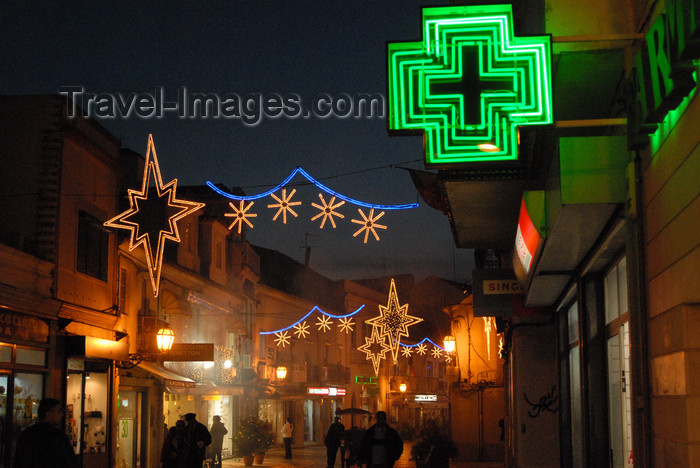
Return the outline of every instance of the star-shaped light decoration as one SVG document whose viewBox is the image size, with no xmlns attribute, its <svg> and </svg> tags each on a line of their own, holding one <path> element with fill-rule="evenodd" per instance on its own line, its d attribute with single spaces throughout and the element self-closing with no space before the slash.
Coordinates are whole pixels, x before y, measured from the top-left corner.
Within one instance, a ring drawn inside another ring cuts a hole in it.
<svg viewBox="0 0 700 468">
<path fill-rule="evenodd" d="M 140 191 L 129 189 L 128 194 L 130 208 L 103 224 L 109 227 L 130 230 L 130 252 L 143 245 L 147 265 L 155 297 L 158 295 L 165 240 L 170 240 L 180 243 L 180 237 L 177 222 L 183 218 L 205 206 L 205 204 L 176 198 L 177 178 L 165 185 L 163 183 L 152 135 L 149 134 L 142 186 Z"/>
<path fill-rule="evenodd" d="M 228 228 L 230 231 L 235 225 L 239 225 L 237 231 L 239 235 L 242 231 L 242 227 L 244 222 L 252 229 L 253 225 L 248 218 L 257 217 L 257 213 L 248 213 L 248 210 L 253 206 L 254 202 L 249 203 L 251 204 L 245 205 L 245 200 L 240 200 L 239 206 L 237 207 L 231 202 L 229 202 L 229 206 L 232 208 L 233 212 L 224 214 L 225 217 L 233 217 L 235 218 L 231 224 Z"/>
<path fill-rule="evenodd" d="M 452 356 L 449 354 L 445 354 L 445 360 L 448 364 L 449 363 L 452 361 Z"/>
<path fill-rule="evenodd" d="M 278 337 L 274 340 L 278 347 L 280 346 L 284 347 L 290 343 L 290 339 L 291 337 L 286 330 L 282 332 L 274 334 Z"/>
<path fill-rule="evenodd" d="M 298 339 L 302 339 L 306 337 L 306 336 L 310 334 L 309 327 L 306 323 L 306 321 L 302 322 L 295 325 L 294 326 L 294 330 L 295 328 L 294 334 L 296 334 Z"/>
<path fill-rule="evenodd" d="M 434 348 L 431 350 L 432 357 L 437 358 L 443 357 L 442 356 L 442 350 L 436 347 L 432 347 Z"/>
<path fill-rule="evenodd" d="M 388 302 L 386 307 L 379 305 L 380 315 L 365 321 L 365 323 L 378 327 L 380 335 L 387 338 L 391 346 L 393 361 L 397 361 L 399 344 L 401 337 L 409 337 L 408 327 L 424 320 L 418 317 L 408 315 L 408 304 L 400 305 L 398 298 L 394 279 L 392 277 L 391 281 Z"/>
<path fill-rule="evenodd" d="M 366 354 L 366 359 L 372 361 L 375 373 L 375 375 L 378 375 L 381 360 L 385 358 L 386 353 L 390 351 L 390 346 L 388 345 L 384 336 L 380 336 L 378 328 L 379 327 L 373 326 L 371 336 L 370 338 L 365 337 L 365 344 L 357 348 Z"/>
<path fill-rule="evenodd" d="M 422 343 L 418 345 L 416 349 L 417 354 L 421 355 L 425 355 L 427 351 L 427 346 L 424 344 Z"/>
<path fill-rule="evenodd" d="M 277 212 L 273 218 L 273 222 L 279 217 L 280 213 L 283 215 L 283 223 L 286 224 L 287 220 L 287 212 L 291 213 L 294 217 L 298 217 L 297 213 L 290 206 L 302 205 L 302 202 L 292 202 L 290 201 L 297 189 L 293 189 L 291 193 L 287 197 L 286 188 L 282 190 L 282 198 L 277 197 L 274 193 L 270 195 L 280 203 L 274 204 L 269 204 L 267 208 L 278 208 Z"/>
<path fill-rule="evenodd" d="M 405 346 L 404 345 L 401 349 L 401 352 L 404 357 L 410 357 L 412 354 L 413 349 L 409 347 Z"/>
<path fill-rule="evenodd" d="M 357 237 L 360 233 L 365 232 L 364 239 L 364 243 L 367 243 L 369 233 L 372 233 L 376 241 L 379 241 L 380 239 L 375 229 L 387 229 L 386 225 L 377 224 L 376 221 L 382 217 L 385 213 L 384 211 L 380 212 L 375 218 L 374 214 L 374 208 L 371 208 L 368 216 L 360 209 L 357 209 L 363 220 L 355 219 L 351 219 L 351 222 L 363 225 L 360 229 L 353 234 L 353 237 Z"/>
<path fill-rule="evenodd" d="M 339 207 L 345 203 L 345 201 L 341 201 L 335 204 L 335 196 L 332 197 L 329 202 L 326 202 L 322 194 L 319 192 L 319 197 L 322 205 L 320 205 L 312 202 L 312 206 L 320 210 L 320 213 L 310 219 L 313 221 L 317 219 L 322 216 L 323 217 L 320 226 L 321 229 L 323 229 L 325 223 L 328 219 L 335 230 L 336 226 L 333 216 L 336 216 L 342 219 L 345 216 L 334 210 Z"/>
<path fill-rule="evenodd" d="M 321 331 L 325 332 L 330 330 L 331 328 L 332 322 L 330 318 L 324 315 L 321 315 L 318 319 L 316 323 L 318 331 Z"/>
<path fill-rule="evenodd" d="M 340 318 L 340 322 L 338 325 L 339 329 L 347 334 L 353 331 L 354 322 L 351 317 L 346 317 L 348 318 Z"/>
</svg>

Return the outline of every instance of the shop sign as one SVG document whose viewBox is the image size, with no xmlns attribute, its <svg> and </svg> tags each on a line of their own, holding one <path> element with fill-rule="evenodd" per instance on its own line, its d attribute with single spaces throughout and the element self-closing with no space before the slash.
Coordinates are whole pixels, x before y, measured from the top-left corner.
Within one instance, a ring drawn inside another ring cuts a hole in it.
<svg viewBox="0 0 700 468">
<path fill-rule="evenodd" d="M 357 384 L 366 385 L 378 385 L 378 378 L 374 376 L 356 376 L 356 380 L 355 378 Z"/>
<path fill-rule="evenodd" d="M 0 314 L 0 337 L 16 340 L 29 341 L 45 343 L 49 342 L 49 328 L 48 323 L 38 318 L 7 310 L 3 310 Z"/>
<path fill-rule="evenodd" d="M 432 394 L 426 395 L 422 395 L 418 394 L 420 395 L 415 395 L 414 400 L 414 401 L 421 402 L 437 401 L 437 395 Z"/>
<path fill-rule="evenodd" d="M 165 379 L 166 386 L 173 388 L 195 388 L 196 382 L 192 381 L 188 381 L 169 379 Z"/>
<path fill-rule="evenodd" d="M 487 295 L 504 294 L 522 294 L 523 291 L 518 280 L 516 279 L 507 279 L 503 280 L 483 280 L 483 294 Z"/>
<path fill-rule="evenodd" d="M 163 360 L 166 361 L 214 361 L 214 343 L 174 343 L 168 352 L 164 353 Z"/>
<path fill-rule="evenodd" d="M 528 212 L 525 197 L 521 201 L 521 206 L 516 234 L 515 247 L 516 254 L 521 266 L 526 274 L 528 274 L 532 266 L 535 254 L 539 245 L 541 238 Z"/>
<path fill-rule="evenodd" d="M 656 124 L 662 122 L 669 111 L 676 108 L 684 97 L 695 87 L 696 81 L 693 75 L 693 60 L 700 58 L 700 46 L 695 38 L 699 30 L 698 25 L 700 21 L 700 0 L 668 0 L 665 4 L 665 10 L 652 25 L 646 35 L 636 58 L 636 73 L 631 79 L 631 87 L 634 97 L 630 102 L 633 107 L 628 114 L 632 115 L 630 136 L 632 148 L 646 143 L 648 135 L 656 130 Z"/>
<path fill-rule="evenodd" d="M 513 296 L 522 294 L 519 283 L 512 269 L 475 269 L 472 271 L 474 290 L 473 289 L 474 303 L 474 316 L 485 317 L 507 317 L 512 315 L 513 311 Z"/>
<path fill-rule="evenodd" d="M 310 395 L 338 396 L 346 396 L 346 388 L 322 387 L 307 387 L 307 394 Z"/>
</svg>

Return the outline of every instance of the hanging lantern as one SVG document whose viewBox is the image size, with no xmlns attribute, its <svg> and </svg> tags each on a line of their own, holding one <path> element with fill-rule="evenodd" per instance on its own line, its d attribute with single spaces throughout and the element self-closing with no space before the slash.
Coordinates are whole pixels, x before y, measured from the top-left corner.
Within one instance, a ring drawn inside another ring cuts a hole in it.
<svg viewBox="0 0 700 468">
<path fill-rule="evenodd" d="M 399 385 L 399 389 L 402 393 L 406 392 L 407 388 L 407 387 L 406 383 L 402 383 Z"/>
<path fill-rule="evenodd" d="M 455 348 L 456 342 L 454 337 L 450 335 L 444 337 L 444 348 L 447 353 L 451 353 L 455 351 Z"/>
<path fill-rule="evenodd" d="M 156 335 L 157 343 L 157 347 L 160 352 L 166 352 L 170 350 L 173 344 L 174 340 L 174 334 L 173 330 L 167 327 L 159 329 Z"/>
<path fill-rule="evenodd" d="M 283 380 L 286 378 L 287 372 L 287 368 L 284 366 L 278 366 L 276 370 L 276 376 L 278 380 Z"/>
</svg>

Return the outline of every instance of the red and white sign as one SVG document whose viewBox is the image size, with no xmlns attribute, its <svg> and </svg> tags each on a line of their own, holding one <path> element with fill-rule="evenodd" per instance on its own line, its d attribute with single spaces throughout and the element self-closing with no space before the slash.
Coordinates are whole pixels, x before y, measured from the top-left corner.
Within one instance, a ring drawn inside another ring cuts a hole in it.
<svg viewBox="0 0 700 468">
<path fill-rule="evenodd" d="M 346 396 L 346 388 L 322 387 L 307 387 L 307 394 L 312 395 L 337 396 Z"/>
<path fill-rule="evenodd" d="M 521 202 L 521 206 L 515 243 L 515 247 L 518 258 L 525 272 L 529 273 L 537 248 L 541 239 L 537 230 L 532 222 L 527 210 L 524 197 Z"/>
</svg>

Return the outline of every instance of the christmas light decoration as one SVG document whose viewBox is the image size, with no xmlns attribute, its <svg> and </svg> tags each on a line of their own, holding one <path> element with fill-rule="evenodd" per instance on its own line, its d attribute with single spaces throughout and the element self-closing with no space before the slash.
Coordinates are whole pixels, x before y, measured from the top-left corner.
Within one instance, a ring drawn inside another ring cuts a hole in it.
<svg viewBox="0 0 700 468">
<path fill-rule="evenodd" d="M 288 333 L 288 331 L 284 331 L 282 332 L 274 334 L 278 337 L 274 340 L 278 347 L 280 346 L 285 347 L 290 343 L 290 339 L 291 337 Z"/>
<path fill-rule="evenodd" d="M 245 206 L 245 201 L 241 200 L 237 208 L 232 202 L 229 202 L 229 206 L 233 209 L 233 213 L 225 213 L 224 216 L 227 217 L 234 217 L 234 220 L 228 228 L 230 230 L 236 225 L 238 225 L 238 234 L 240 234 L 242 230 L 243 222 L 245 222 L 252 230 L 253 225 L 248 218 L 257 217 L 257 213 L 248 213 L 248 210 L 253 206 L 254 202 L 252 202 Z"/>
<path fill-rule="evenodd" d="M 504 346 L 503 336 L 501 335 L 499 335 L 499 343 L 498 352 L 499 358 L 503 359 L 505 355 Z"/>
<path fill-rule="evenodd" d="M 433 347 L 433 350 L 432 348 L 431 352 L 433 358 L 438 358 L 442 357 L 442 350 L 438 347 Z"/>
<path fill-rule="evenodd" d="M 204 207 L 206 204 L 176 199 L 177 179 L 173 180 L 164 186 L 152 136 L 149 134 L 141 191 L 129 189 L 128 194 L 130 208 L 103 224 L 108 227 L 123 229 L 130 231 L 130 240 L 129 251 L 133 251 L 136 247 L 143 246 L 154 295 L 158 295 L 165 239 L 180 243 L 180 237 L 177 222 L 192 213 Z M 150 187 L 153 182 L 155 187 Z"/>
<path fill-rule="evenodd" d="M 316 323 L 318 331 L 329 331 L 331 328 L 332 322 L 329 317 L 323 315 L 318 318 Z"/>
<path fill-rule="evenodd" d="M 351 222 L 363 225 L 358 231 L 353 234 L 353 237 L 355 237 L 359 234 L 364 231 L 365 232 L 364 239 L 364 243 L 367 243 L 369 233 L 371 232 L 376 240 L 379 241 L 380 239 L 376 231 L 377 228 L 386 230 L 387 226 L 375 223 L 384 215 L 383 211 L 375 217 L 374 214 L 374 210 L 373 207 L 370 211 L 367 217 L 360 208 L 358 211 L 364 220 L 355 219 L 351 219 Z"/>
<path fill-rule="evenodd" d="M 443 352 L 447 353 L 448 351 L 444 348 L 440 346 L 429 338 L 425 337 L 424 339 L 416 343 L 412 344 L 408 344 L 399 342 L 399 346 L 406 348 L 416 348 L 416 350 L 421 349 L 419 348 L 427 349 L 425 343 L 429 343 L 435 347 L 440 349 Z"/>
<path fill-rule="evenodd" d="M 452 356 L 450 354 L 446 354 L 445 356 L 445 360 L 448 364 L 449 363 L 452 361 Z"/>
<path fill-rule="evenodd" d="M 379 305 L 380 315 L 367 320 L 364 322 L 379 328 L 380 336 L 387 338 L 391 349 L 394 362 L 397 360 L 400 341 L 400 337 L 409 337 L 408 327 L 423 321 L 423 319 L 415 316 L 408 315 L 408 304 L 403 305 L 399 305 L 399 302 L 394 279 L 391 280 L 387 306 Z"/>
<path fill-rule="evenodd" d="M 401 350 L 402 355 L 405 357 L 410 357 L 412 354 L 413 349 L 409 347 L 402 347 Z"/>
<path fill-rule="evenodd" d="M 371 360 L 373 364 L 375 375 L 378 375 L 381 360 L 385 358 L 386 353 L 390 351 L 391 349 L 390 345 L 386 343 L 386 338 L 380 335 L 379 330 L 377 326 L 373 326 L 370 338 L 365 337 L 365 344 L 359 347 L 358 350 L 364 352 L 367 360 Z"/>
<path fill-rule="evenodd" d="M 484 321 L 484 330 L 486 335 L 488 359 L 490 360 L 491 359 L 490 352 L 490 335 L 492 322 L 492 318 L 490 317 L 482 317 Z"/>
<path fill-rule="evenodd" d="M 306 336 L 310 334 L 309 327 L 306 323 L 305 320 L 303 323 L 299 323 L 294 326 L 295 330 L 294 334 L 297 335 L 297 338 L 302 339 L 306 337 Z"/>
<path fill-rule="evenodd" d="M 327 204 L 322 194 L 319 193 L 319 197 L 321 201 L 322 205 L 319 205 L 315 203 L 312 203 L 312 206 L 322 211 L 310 220 L 314 221 L 320 217 L 323 216 L 320 226 L 322 230 L 326 221 L 326 220 L 330 220 L 332 226 L 335 230 L 336 226 L 333 216 L 336 216 L 340 218 L 344 218 L 345 216 L 335 211 L 335 209 L 343 205 L 346 201 L 341 201 L 335 204 L 334 203 L 336 198 L 334 195 Z"/>
<path fill-rule="evenodd" d="M 302 205 L 302 202 L 292 202 L 290 201 L 296 191 L 294 188 L 287 198 L 286 189 L 282 189 L 282 198 L 277 197 L 273 192 L 271 196 L 279 202 L 276 204 L 269 204 L 267 208 L 273 208 L 277 206 L 278 210 L 273 218 L 274 222 L 282 212 L 283 218 L 283 223 L 286 224 L 287 220 L 287 212 L 291 213 L 294 217 L 298 216 L 296 212 L 290 207 L 293 206 Z"/>
<path fill-rule="evenodd" d="M 369 208 L 373 208 L 385 210 L 406 209 L 419 207 L 418 203 L 392 205 L 378 204 L 372 204 L 357 200 L 336 192 L 322 184 L 300 167 L 296 167 L 286 179 L 278 185 L 270 190 L 256 195 L 242 196 L 232 194 L 224 191 L 217 187 L 210 180 L 206 183 L 212 190 L 227 198 L 235 200 L 242 200 L 249 201 L 266 197 L 287 185 L 297 174 L 300 174 L 319 189 L 333 196 L 352 204 Z"/>
<path fill-rule="evenodd" d="M 417 345 L 416 352 L 421 355 L 425 355 L 427 350 L 427 346 L 425 344 L 421 343 L 422 344 Z"/>
<path fill-rule="evenodd" d="M 315 306 L 306 314 L 301 318 L 292 324 L 284 328 L 278 329 L 280 330 L 265 331 L 258 333 L 261 335 L 266 335 L 279 333 L 291 329 L 300 323 L 304 322 L 309 316 L 316 312 L 317 312 L 330 318 L 339 319 L 350 317 L 355 315 L 361 311 L 366 305 L 362 305 L 354 311 L 350 313 L 343 315 L 334 315 L 326 312 L 317 306 Z"/>
<path fill-rule="evenodd" d="M 354 321 L 353 323 L 352 318 L 341 318 L 339 323 L 338 326 L 342 332 L 344 332 L 347 334 L 353 331 Z"/>
<path fill-rule="evenodd" d="M 450 164 L 476 161 L 515 160 L 518 155 L 518 126 L 551 124 L 553 120 L 551 89 L 551 40 L 549 36 L 514 37 L 511 5 L 450 6 L 422 9 L 423 29 L 423 42 L 388 43 L 388 101 L 390 130 L 412 132 L 423 130 L 426 162 L 430 164 Z"/>
</svg>

